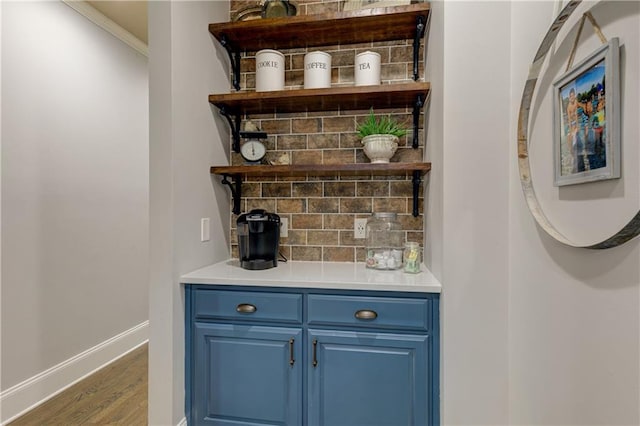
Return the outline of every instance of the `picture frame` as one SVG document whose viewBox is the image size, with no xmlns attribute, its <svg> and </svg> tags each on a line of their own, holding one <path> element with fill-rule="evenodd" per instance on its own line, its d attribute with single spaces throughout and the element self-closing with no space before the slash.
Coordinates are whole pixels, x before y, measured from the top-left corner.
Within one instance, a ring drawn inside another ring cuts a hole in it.
<svg viewBox="0 0 640 426">
<path fill-rule="evenodd" d="M 560 186 L 580 184 L 602 180 L 619 178 L 621 174 L 620 97 L 619 42 L 618 38 L 612 38 L 578 64 L 559 77 L 553 84 L 554 151 L 554 186 Z"/>
<path fill-rule="evenodd" d="M 380 7 L 398 6 L 411 4 L 411 0 L 344 0 L 343 7 L 343 11 L 348 11 Z"/>
</svg>

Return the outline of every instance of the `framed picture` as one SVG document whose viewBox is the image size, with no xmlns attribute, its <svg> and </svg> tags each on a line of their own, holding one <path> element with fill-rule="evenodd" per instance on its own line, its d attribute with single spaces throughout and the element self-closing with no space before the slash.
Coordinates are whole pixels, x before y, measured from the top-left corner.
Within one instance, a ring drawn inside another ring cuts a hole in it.
<svg viewBox="0 0 640 426">
<path fill-rule="evenodd" d="M 554 97 L 553 107 L 554 121 L 554 185 L 560 186 L 577 184 L 620 177 L 621 151 L 620 135 L 619 42 L 617 38 L 612 38 L 608 43 L 603 45 L 585 59 L 568 71 L 553 83 Z"/>
<path fill-rule="evenodd" d="M 411 3 L 411 0 L 344 0 L 343 11 L 357 10 L 361 9 L 381 7 L 395 6 L 408 5 Z"/>
</svg>

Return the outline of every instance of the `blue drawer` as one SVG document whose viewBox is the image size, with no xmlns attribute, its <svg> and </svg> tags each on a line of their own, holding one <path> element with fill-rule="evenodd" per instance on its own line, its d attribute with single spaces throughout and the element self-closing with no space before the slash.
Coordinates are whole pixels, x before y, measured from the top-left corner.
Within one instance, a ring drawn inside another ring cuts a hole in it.
<svg viewBox="0 0 640 426">
<path fill-rule="evenodd" d="M 330 295 L 310 294 L 308 298 L 308 322 L 310 326 L 327 325 L 338 325 L 356 327 L 404 329 L 419 330 L 429 330 L 431 323 L 431 313 L 430 301 L 426 299 L 381 297 L 339 296 Z"/>
<path fill-rule="evenodd" d="M 302 295 L 293 293 L 274 293 L 196 289 L 194 297 L 194 315 L 196 319 L 220 319 L 262 321 L 274 321 L 290 323 L 302 323 Z"/>
</svg>

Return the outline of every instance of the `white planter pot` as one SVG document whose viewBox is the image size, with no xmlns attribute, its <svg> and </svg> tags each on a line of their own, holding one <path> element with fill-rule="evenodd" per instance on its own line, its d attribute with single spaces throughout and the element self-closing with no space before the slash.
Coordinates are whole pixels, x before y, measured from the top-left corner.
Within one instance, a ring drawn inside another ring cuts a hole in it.
<svg viewBox="0 0 640 426">
<path fill-rule="evenodd" d="M 387 134 L 375 134 L 364 137 L 362 140 L 365 155 L 371 160 L 371 163 L 389 163 L 390 158 L 393 156 L 397 149 L 398 143 L 398 137 Z"/>
</svg>

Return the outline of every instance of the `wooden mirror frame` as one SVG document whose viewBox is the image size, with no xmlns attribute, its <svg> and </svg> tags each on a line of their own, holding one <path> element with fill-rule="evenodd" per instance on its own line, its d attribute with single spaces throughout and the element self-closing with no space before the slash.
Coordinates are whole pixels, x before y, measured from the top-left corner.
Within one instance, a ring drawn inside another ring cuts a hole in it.
<svg viewBox="0 0 640 426">
<path fill-rule="evenodd" d="M 528 141 L 529 114 L 535 88 L 546 57 L 561 28 L 582 0 L 574 0 L 565 6 L 554 21 L 545 36 L 532 62 L 522 95 L 518 119 L 518 164 L 521 184 L 528 207 L 540 227 L 556 240 L 568 246 L 591 249 L 605 249 L 618 246 L 632 239 L 640 234 L 640 211 L 621 229 L 612 236 L 594 244 L 582 245 L 572 242 L 554 227 L 544 213 L 535 193 L 531 176 L 531 169 L 529 160 Z"/>
</svg>

